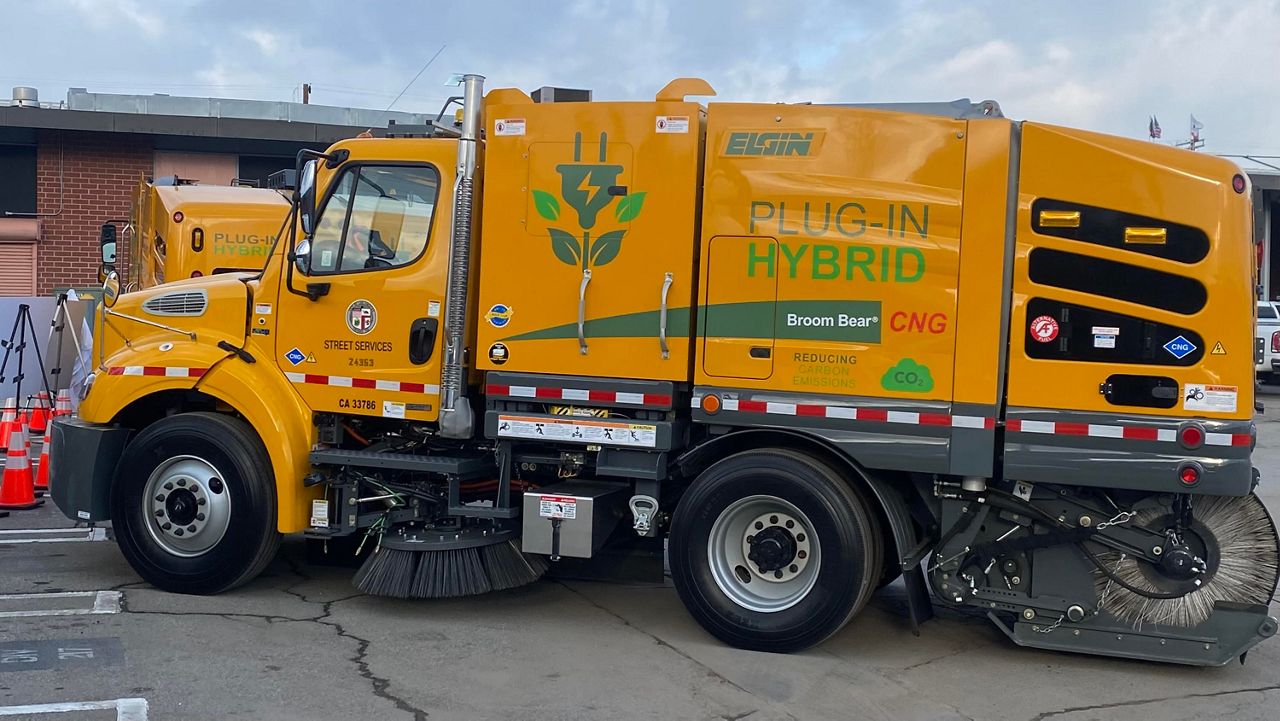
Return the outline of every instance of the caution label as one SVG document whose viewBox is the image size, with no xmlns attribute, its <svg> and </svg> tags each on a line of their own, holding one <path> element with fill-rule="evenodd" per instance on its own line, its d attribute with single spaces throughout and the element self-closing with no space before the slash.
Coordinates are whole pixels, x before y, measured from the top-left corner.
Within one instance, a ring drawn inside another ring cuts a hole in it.
<svg viewBox="0 0 1280 721">
<path fill-rule="evenodd" d="M 1226 413 L 1235 412 L 1237 406 L 1238 386 L 1194 384 L 1187 384 L 1185 388 L 1183 406 L 1185 410 Z"/>
<path fill-rule="evenodd" d="M 495 119 L 494 130 L 495 136 L 521 136 L 525 135 L 526 122 L 524 118 Z"/>
<path fill-rule="evenodd" d="M 576 518 L 576 510 L 577 498 L 566 496 L 552 496 L 544 495 L 539 498 L 539 516 L 545 518 L 553 518 L 571 520 Z"/>
<path fill-rule="evenodd" d="M 542 417 L 530 417 L 507 415 L 499 415 L 498 420 L 498 436 L 504 438 L 518 438 L 560 441 L 587 444 L 605 444 L 609 445 L 654 448 L 657 442 L 656 425 L 608 421 L 598 421 L 579 418 L 554 419 Z"/>
<path fill-rule="evenodd" d="M 657 116 L 655 122 L 655 131 L 658 133 L 671 133 L 684 134 L 689 132 L 689 116 Z"/>
</svg>

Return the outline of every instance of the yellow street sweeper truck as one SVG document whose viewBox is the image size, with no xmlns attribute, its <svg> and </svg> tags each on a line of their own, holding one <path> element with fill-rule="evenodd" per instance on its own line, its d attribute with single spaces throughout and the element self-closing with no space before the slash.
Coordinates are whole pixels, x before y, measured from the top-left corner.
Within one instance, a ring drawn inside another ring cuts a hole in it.
<svg viewBox="0 0 1280 721">
<path fill-rule="evenodd" d="M 351 139 L 299 157 L 294 229 L 277 242 L 262 272 L 208 276 L 123 295 L 109 278 L 94 373 L 77 419 L 55 425 L 53 495 L 71 519 L 112 522 L 123 554 L 144 579 L 170 592 L 219 593 L 252 579 L 273 556 L 283 533 L 365 541 L 356 585 L 370 593 L 418 599 L 478 594 L 532 582 L 561 559 L 600 558 L 627 538 L 667 544 L 672 581 L 689 612 L 714 636 L 741 648 L 788 652 L 817 644 L 848 623 L 877 587 L 903 576 L 913 624 L 929 617 L 935 602 L 979 609 L 1018 645 L 1201 665 L 1226 664 L 1277 631 L 1267 607 L 1277 582 L 1277 532 L 1255 492 L 1252 337 L 1254 265 L 1249 183 L 1231 162 L 1204 154 L 1004 117 L 995 102 L 892 105 L 710 103 L 685 100 L 714 93 L 704 80 L 676 79 L 647 102 L 536 102 L 518 89 L 483 90 L 474 74 L 421 138 Z"/>
</svg>

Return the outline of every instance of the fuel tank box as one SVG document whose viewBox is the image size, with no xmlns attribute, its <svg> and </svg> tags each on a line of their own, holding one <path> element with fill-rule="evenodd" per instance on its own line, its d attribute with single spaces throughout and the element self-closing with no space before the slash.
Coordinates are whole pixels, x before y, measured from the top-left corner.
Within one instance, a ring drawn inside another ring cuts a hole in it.
<svg viewBox="0 0 1280 721">
<path fill-rule="evenodd" d="M 477 352 L 480 369 L 679 381 L 689 380 L 691 322 L 690 311 L 695 283 L 696 224 L 704 111 L 698 103 L 678 101 L 563 103 L 534 103 L 517 90 L 491 92 L 486 108 L 486 141 L 479 282 Z"/>
</svg>

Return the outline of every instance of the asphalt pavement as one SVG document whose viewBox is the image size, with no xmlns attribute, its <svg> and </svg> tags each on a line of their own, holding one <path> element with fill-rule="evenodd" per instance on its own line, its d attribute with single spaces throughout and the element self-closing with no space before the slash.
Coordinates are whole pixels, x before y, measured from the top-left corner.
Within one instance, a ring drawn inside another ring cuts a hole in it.
<svg viewBox="0 0 1280 721">
<path fill-rule="evenodd" d="M 1019 649 L 981 617 L 943 610 L 914 637 L 905 618 L 902 588 L 892 585 L 835 638 L 803 654 L 775 655 L 729 649 L 705 633 L 686 615 L 670 585 L 546 580 L 515 591 L 453 601 L 397 601 L 360 595 L 350 584 L 351 569 L 309 565 L 300 539 L 287 539 L 278 558 L 259 580 L 215 598 L 160 593 L 137 578 L 106 533 L 76 528 L 48 504 L 0 520 L 0 717 L 68 721 L 87 719 L 487 719 L 720 719 L 814 719 L 1040 721 L 1233 719 L 1239 721 L 1280 719 L 1280 640 L 1266 641 L 1248 655 L 1247 664 L 1205 669 Z M 1264 474 L 1260 492 L 1270 509 L 1280 508 L 1280 389 L 1269 388 L 1254 461 Z M 3 533 L 36 528 L 42 533 Z"/>
</svg>

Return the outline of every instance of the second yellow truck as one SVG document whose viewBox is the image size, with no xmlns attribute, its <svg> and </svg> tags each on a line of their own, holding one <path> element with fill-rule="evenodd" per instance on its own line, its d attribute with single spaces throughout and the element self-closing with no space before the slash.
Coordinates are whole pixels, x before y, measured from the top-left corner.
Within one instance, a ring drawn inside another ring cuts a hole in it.
<svg viewBox="0 0 1280 721">
<path fill-rule="evenodd" d="M 54 427 L 54 498 L 72 519 L 113 522 L 120 549 L 143 578 L 170 591 L 214 594 L 252 579 L 273 556 L 282 534 L 365 539 L 357 585 L 370 593 L 427 598 L 483 593 L 533 581 L 560 558 L 590 557 L 627 536 L 667 545 L 673 582 L 686 608 L 709 632 L 735 646 L 773 651 L 804 649 L 840 630 L 878 586 L 903 576 L 913 622 L 927 618 L 934 602 L 980 609 L 1019 645 L 1202 665 L 1225 664 L 1277 630 L 1268 612 L 1280 557 L 1274 525 L 1254 492 L 1252 346 L 1254 268 L 1248 182 L 1230 161 L 1166 147 L 1003 117 L 994 102 L 890 106 L 693 103 L 685 96 L 713 94 L 702 80 L 676 79 L 649 102 L 536 103 L 517 89 L 482 93 L 480 77 L 466 76 L 458 123 L 438 121 L 429 139 L 352 139 L 300 158 L 294 233 L 277 241 L 262 271 L 197 278 L 117 297 L 111 292 L 97 333 L 99 362 L 78 419 Z"/>
</svg>

